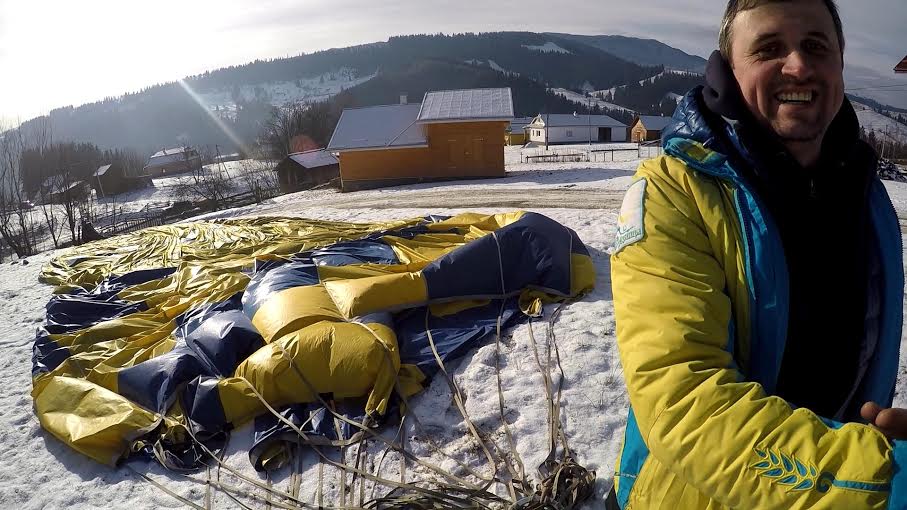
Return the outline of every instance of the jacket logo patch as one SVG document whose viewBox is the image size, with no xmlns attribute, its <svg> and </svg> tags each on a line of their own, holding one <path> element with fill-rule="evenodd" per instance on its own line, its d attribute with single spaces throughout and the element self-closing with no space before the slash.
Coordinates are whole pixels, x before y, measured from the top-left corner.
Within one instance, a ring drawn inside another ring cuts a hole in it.
<svg viewBox="0 0 907 510">
<path fill-rule="evenodd" d="M 646 179 L 640 179 L 631 185 L 624 196 L 617 223 L 617 232 L 612 254 L 616 254 L 625 247 L 641 240 L 645 236 L 644 221 L 644 207 L 645 191 L 647 183 Z"/>
<path fill-rule="evenodd" d="M 836 479 L 834 474 L 826 472 L 819 472 L 814 464 L 802 462 L 793 455 L 787 455 L 771 449 L 761 450 L 755 447 L 754 451 L 759 461 L 749 466 L 761 476 L 770 479 L 778 486 L 786 487 L 788 492 L 796 492 L 814 490 L 823 494 L 834 488 L 862 492 L 890 492 L 890 484 L 843 480 Z"/>
</svg>

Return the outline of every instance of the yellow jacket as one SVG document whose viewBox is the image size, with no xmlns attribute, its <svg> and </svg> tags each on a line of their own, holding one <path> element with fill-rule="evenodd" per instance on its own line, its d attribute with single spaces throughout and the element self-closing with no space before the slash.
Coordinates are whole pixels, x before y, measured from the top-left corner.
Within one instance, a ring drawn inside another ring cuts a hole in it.
<svg viewBox="0 0 907 510">
<path fill-rule="evenodd" d="M 787 320 L 787 275 L 780 239 L 771 219 L 763 215 L 758 199 L 724 156 L 685 136 L 671 136 L 665 142 L 665 156 L 643 162 L 622 206 L 617 243 L 611 261 L 617 339 L 631 405 L 623 448 L 615 469 L 615 492 L 621 509 L 696 509 L 907 508 L 907 447 L 860 423 L 837 423 L 772 395 L 784 348 Z M 876 178 L 869 196 L 882 280 L 878 297 L 882 309 L 872 356 L 853 399 L 890 405 L 896 379 L 902 322 L 903 274 L 900 231 L 896 216 L 882 184 Z"/>
</svg>

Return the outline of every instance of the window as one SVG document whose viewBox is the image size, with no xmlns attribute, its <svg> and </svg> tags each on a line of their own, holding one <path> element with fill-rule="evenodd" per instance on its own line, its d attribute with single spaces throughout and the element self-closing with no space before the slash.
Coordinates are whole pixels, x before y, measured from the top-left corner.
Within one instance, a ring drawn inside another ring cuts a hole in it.
<svg viewBox="0 0 907 510">
<path fill-rule="evenodd" d="M 567 130 L 566 132 L 566 136 L 569 137 L 573 137 L 573 131 L 571 130 Z"/>
</svg>

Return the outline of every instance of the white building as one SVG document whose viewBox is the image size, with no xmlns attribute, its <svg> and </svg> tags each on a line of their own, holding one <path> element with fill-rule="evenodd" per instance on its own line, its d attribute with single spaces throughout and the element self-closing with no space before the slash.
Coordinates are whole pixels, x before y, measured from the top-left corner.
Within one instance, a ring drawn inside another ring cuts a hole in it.
<svg viewBox="0 0 907 510">
<path fill-rule="evenodd" d="M 526 127 L 530 142 L 541 144 L 591 143 L 625 142 L 628 138 L 628 130 L 626 125 L 606 115 L 549 114 L 540 114 Z"/>
</svg>

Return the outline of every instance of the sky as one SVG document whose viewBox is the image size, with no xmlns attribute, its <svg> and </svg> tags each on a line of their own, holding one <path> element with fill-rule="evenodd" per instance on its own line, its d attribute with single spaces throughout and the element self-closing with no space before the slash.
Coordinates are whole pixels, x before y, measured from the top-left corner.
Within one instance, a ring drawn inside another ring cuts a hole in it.
<svg viewBox="0 0 907 510">
<path fill-rule="evenodd" d="M 389 36 L 416 33 L 509 31 L 562 32 L 591 35 L 614 34 L 656 39 L 687 52 L 705 57 L 714 49 L 725 0 L 557 0 L 457 0 L 383 0 L 379 2 L 358 0 L 159 0 L 153 3 L 101 0 L 0 0 L 0 126 L 23 121 L 58 107 L 83 104 L 225 66 L 241 64 L 259 58 L 286 57 L 325 49 L 386 40 Z M 907 0 L 839 0 L 847 40 L 848 86 L 887 97 L 892 104 L 907 107 L 907 75 L 894 76 L 891 69 L 907 52 Z"/>
</svg>

